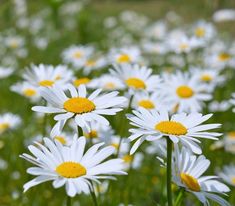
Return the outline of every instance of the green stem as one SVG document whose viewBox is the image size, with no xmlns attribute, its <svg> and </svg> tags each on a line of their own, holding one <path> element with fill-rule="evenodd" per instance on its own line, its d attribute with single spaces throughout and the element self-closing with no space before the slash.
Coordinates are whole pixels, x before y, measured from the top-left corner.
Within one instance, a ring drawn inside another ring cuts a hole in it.
<svg viewBox="0 0 235 206">
<path fill-rule="evenodd" d="M 98 206 L 98 204 L 96 196 L 94 191 L 94 187 L 92 182 L 91 181 L 91 186 L 89 187 L 90 189 L 90 191 L 94 205 L 94 206 Z"/>
<path fill-rule="evenodd" d="M 83 131 L 81 127 L 79 125 L 77 128 L 78 132 L 77 130 L 78 134 L 79 137 L 83 136 Z"/>
<path fill-rule="evenodd" d="M 66 205 L 67 206 L 71 206 L 72 204 L 71 205 L 72 200 L 70 196 L 67 196 Z"/>
<path fill-rule="evenodd" d="M 167 138 L 167 194 L 168 206 L 172 206 L 172 197 L 171 182 L 172 170 L 171 166 L 172 156 L 172 142 L 169 138 L 168 136 Z"/>
<path fill-rule="evenodd" d="M 175 206 L 180 206 L 181 204 L 184 192 L 184 189 L 181 189 L 177 197 L 175 202 Z"/>
</svg>

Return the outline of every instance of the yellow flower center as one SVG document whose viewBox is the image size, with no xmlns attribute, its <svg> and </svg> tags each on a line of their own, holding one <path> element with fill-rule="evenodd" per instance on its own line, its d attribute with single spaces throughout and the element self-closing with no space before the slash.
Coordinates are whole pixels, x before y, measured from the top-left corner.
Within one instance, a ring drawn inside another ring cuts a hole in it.
<svg viewBox="0 0 235 206">
<path fill-rule="evenodd" d="M 32 89 L 25 89 L 23 92 L 24 95 L 28 97 L 32 97 L 32 96 L 36 95 L 36 90 Z"/>
<path fill-rule="evenodd" d="M 189 98 L 193 96 L 194 95 L 194 91 L 189 87 L 185 85 L 181 86 L 179 86 L 176 91 L 177 95 L 182 98 Z"/>
<path fill-rule="evenodd" d="M 112 146 L 116 149 L 118 149 L 119 145 L 118 143 L 112 143 L 111 146 Z"/>
<path fill-rule="evenodd" d="M 86 175 L 86 168 L 81 165 L 81 164 L 74 162 L 65 162 L 63 163 L 58 166 L 57 165 L 56 172 L 61 176 L 67 178 L 77 178 L 81 176 Z"/>
<path fill-rule="evenodd" d="M 162 133 L 172 135 L 183 135 L 187 134 L 187 128 L 182 124 L 178 122 L 172 121 L 163 121 L 156 124 L 155 129 L 161 132 Z"/>
<path fill-rule="evenodd" d="M 232 139 L 235 139 L 235 131 L 230 132 L 228 133 L 228 137 Z"/>
<path fill-rule="evenodd" d="M 225 53 L 218 54 L 220 55 L 218 57 L 220 61 L 228 61 L 231 57 L 231 55 L 227 53 L 223 52 Z"/>
<path fill-rule="evenodd" d="M 88 60 L 86 63 L 86 66 L 95 66 L 96 61 L 92 60 Z"/>
<path fill-rule="evenodd" d="M 130 55 L 125 54 L 123 54 L 119 56 L 117 60 L 118 63 L 126 63 L 131 61 L 130 57 L 128 56 Z"/>
<path fill-rule="evenodd" d="M 78 51 L 76 51 L 73 55 L 74 58 L 78 59 L 82 57 L 83 56 L 82 52 Z"/>
<path fill-rule="evenodd" d="M 90 112 L 95 110 L 96 107 L 94 103 L 88 99 L 87 98 L 79 97 L 74 97 L 76 98 L 71 98 L 64 102 L 64 109 L 69 112 L 72 112 L 77 114 L 81 114 Z"/>
<path fill-rule="evenodd" d="M 184 50 L 188 48 L 189 46 L 189 45 L 185 43 L 181 43 L 183 44 L 180 44 L 179 48 L 180 46 L 180 49 Z"/>
<path fill-rule="evenodd" d="M 12 40 L 9 45 L 10 45 L 10 47 L 14 49 L 18 48 L 19 44 L 18 41 L 14 40 Z"/>
<path fill-rule="evenodd" d="M 82 78 L 74 80 L 73 84 L 77 87 L 81 85 L 82 84 L 86 84 L 90 82 L 91 80 L 88 78 Z"/>
<path fill-rule="evenodd" d="M 88 133 L 84 133 L 84 136 L 87 138 L 97 138 L 98 136 L 98 132 L 96 130 L 92 130 Z"/>
<path fill-rule="evenodd" d="M 49 87 L 53 86 L 54 82 L 55 81 L 47 80 L 42 80 L 44 81 L 40 81 L 39 84 L 41 86 L 45 87 Z"/>
<path fill-rule="evenodd" d="M 192 176 L 185 173 L 181 173 L 180 175 L 182 183 L 186 185 L 189 189 L 193 191 L 198 192 L 202 189 L 201 188 L 199 184 L 197 179 Z"/>
<path fill-rule="evenodd" d="M 198 27 L 197 29 L 196 27 L 195 34 L 197 37 L 204 37 L 205 35 L 205 29 L 201 27 Z"/>
<path fill-rule="evenodd" d="M 61 75 L 57 75 L 55 78 L 55 80 L 61 80 L 62 79 Z"/>
<path fill-rule="evenodd" d="M 133 160 L 133 156 L 131 155 L 127 155 L 123 156 L 122 160 L 123 159 L 125 163 L 131 163 Z"/>
<path fill-rule="evenodd" d="M 109 89 L 114 89 L 116 87 L 114 83 L 110 82 L 107 82 L 104 86 L 104 88 Z"/>
<path fill-rule="evenodd" d="M 152 101 L 148 100 L 142 100 L 138 102 L 138 104 L 140 107 L 144 107 L 146 109 L 154 109 L 155 107 L 155 106 Z"/>
<path fill-rule="evenodd" d="M 201 76 L 201 80 L 205 82 L 209 82 L 213 80 L 211 79 L 213 79 L 211 75 L 207 74 L 205 74 Z"/>
<path fill-rule="evenodd" d="M 231 180 L 232 183 L 235 184 L 235 178 L 234 176 Z"/>
<path fill-rule="evenodd" d="M 56 136 L 55 139 L 58 140 L 61 144 L 65 145 L 66 143 L 66 139 L 64 137 L 60 136 Z"/>
<path fill-rule="evenodd" d="M 0 131 L 4 131 L 10 127 L 10 124 L 8 123 L 0 123 Z"/>
<path fill-rule="evenodd" d="M 130 78 L 126 80 L 126 84 L 130 87 L 137 89 L 145 89 L 146 87 L 145 83 L 140 79 L 138 78 Z"/>
</svg>

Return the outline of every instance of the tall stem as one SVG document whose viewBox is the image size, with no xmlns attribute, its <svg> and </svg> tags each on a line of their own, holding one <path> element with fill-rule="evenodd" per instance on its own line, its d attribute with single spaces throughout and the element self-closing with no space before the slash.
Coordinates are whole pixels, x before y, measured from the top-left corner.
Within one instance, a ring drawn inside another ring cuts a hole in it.
<svg viewBox="0 0 235 206">
<path fill-rule="evenodd" d="M 89 187 L 90 189 L 90 191 L 94 205 L 94 206 L 98 206 L 98 204 L 96 196 L 94 191 L 94 187 L 92 182 L 91 181 L 91 186 Z"/>
<path fill-rule="evenodd" d="M 173 165 L 171 165 L 172 159 L 172 142 L 169 138 L 168 136 L 167 138 L 167 194 L 168 206 L 172 206 L 172 197 L 171 182 L 172 170 L 171 166 Z"/>
<path fill-rule="evenodd" d="M 178 206 L 183 205 L 181 204 L 184 192 L 184 190 L 182 187 L 175 201 L 175 204 L 173 205 Z"/>
<path fill-rule="evenodd" d="M 67 196 L 66 206 L 71 206 L 72 205 L 71 202 L 71 197 L 69 196 Z"/>
</svg>

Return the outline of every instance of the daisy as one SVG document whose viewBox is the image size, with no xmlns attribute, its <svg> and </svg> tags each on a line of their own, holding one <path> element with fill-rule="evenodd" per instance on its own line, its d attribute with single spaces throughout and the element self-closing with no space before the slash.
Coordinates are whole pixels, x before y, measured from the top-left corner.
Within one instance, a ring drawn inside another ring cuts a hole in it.
<svg viewBox="0 0 235 206">
<path fill-rule="evenodd" d="M 118 78 L 112 75 L 106 74 L 105 74 L 100 77 L 92 80 L 89 85 L 90 87 L 95 89 L 102 88 L 104 90 L 110 91 L 113 90 L 122 90 L 126 87 L 125 86 L 122 81 Z"/>
<path fill-rule="evenodd" d="M 164 78 L 164 82 L 161 86 L 162 89 L 159 90 L 159 93 L 164 97 L 165 97 L 167 102 L 171 102 L 172 103 L 173 111 L 178 112 L 197 112 L 201 111 L 204 105 L 204 101 L 208 101 L 212 98 L 211 94 L 209 94 L 207 85 L 198 82 L 198 76 L 194 75 L 189 76 L 191 75 L 188 73 L 184 73 L 178 72 L 175 74 L 165 74 Z"/>
<path fill-rule="evenodd" d="M 125 64 L 126 65 L 116 65 L 115 64 L 114 69 L 110 70 L 111 74 L 114 76 L 118 77 L 125 85 L 130 91 L 149 91 L 147 92 L 156 91 L 158 87 L 159 88 L 161 81 L 158 75 L 152 75 L 152 69 L 148 68 L 145 66 L 133 65 L 129 64 Z"/>
<path fill-rule="evenodd" d="M 68 85 L 67 88 L 70 94 L 69 98 L 62 89 L 56 85 L 52 87 L 44 87 L 40 88 L 40 95 L 52 106 L 36 106 L 31 109 L 34 111 L 45 113 L 59 113 L 53 118 L 58 121 L 54 128 L 52 134 L 54 134 L 54 131 L 61 130 L 68 119 L 73 118 L 76 124 L 80 127 L 86 127 L 90 131 L 90 127 L 89 122 L 96 121 L 100 123 L 105 125 L 109 125 L 109 122 L 101 115 L 114 115 L 118 112 L 122 110 L 121 105 L 126 101 L 126 97 L 118 97 L 118 92 L 112 92 L 104 94 L 100 94 L 102 90 L 101 89 L 95 90 L 92 94 L 88 95 L 86 89 L 85 85 L 79 86 L 77 90 L 73 85 Z"/>
<path fill-rule="evenodd" d="M 230 166 L 225 166 L 223 169 L 223 171 L 219 173 L 219 176 L 227 183 L 235 187 L 235 165 L 228 165 Z"/>
<path fill-rule="evenodd" d="M 210 40 L 215 36 L 216 32 L 214 27 L 213 24 L 200 20 L 202 21 L 197 22 L 193 27 L 193 32 L 195 37 L 201 39 L 206 40 Z"/>
<path fill-rule="evenodd" d="M 230 191 L 230 190 L 226 185 L 218 181 L 218 176 L 201 176 L 208 168 L 211 162 L 202 155 L 198 157 L 194 155 L 192 155 L 190 151 L 185 148 L 183 148 L 180 152 L 176 145 L 175 154 L 173 160 L 172 166 L 173 170 L 173 179 L 174 183 L 181 187 L 185 188 L 189 192 L 190 192 L 196 196 L 204 205 L 210 205 L 208 199 L 216 202 L 222 206 L 229 206 L 230 204 L 225 200 L 218 195 L 223 194 Z"/>
<path fill-rule="evenodd" d="M 141 107 L 146 109 L 149 110 L 155 109 L 160 110 L 163 108 L 165 109 L 167 108 L 167 104 L 163 100 L 158 93 L 154 93 L 150 94 L 145 92 L 140 92 L 142 93 L 136 93 L 134 96 L 132 103 L 132 108 L 137 109 Z"/>
<path fill-rule="evenodd" d="M 116 64 L 121 64 L 134 63 L 138 63 L 141 57 L 140 50 L 139 48 L 132 46 L 129 47 L 117 49 L 112 49 L 109 56 L 111 64 L 115 63 Z"/>
<path fill-rule="evenodd" d="M 210 118 L 213 114 L 204 115 L 197 113 L 192 113 L 188 114 L 184 113 L 176 114 L 169 116 L 167 111 L 163 109 L 159 111 L 155 110 L 148 110 L 141 108 L 137 111 L 133 110 L 133 115 L 128 113 L 127 117 L 130 121 L 130 124 L 137 127 L 129 130 L 132 134 L 129 138 L 131 142 L 137 139 L 131 150 L 132 155 L 136 150 L 142 143 L 145 140 L 152 141 L 156 141 L 164 136 L 168 138 L 175 143 L 181 142 L 185 147 L 187 147 L 195 153 L 199 154 L 201 153 L 201 149 L 197 143 L 201 142 L 196 138 L 203 138 L 208 139 L 217 140 L 217 137 L 221 135 L 220 133 L 210 132 L 206 131 L 220 127 L 220 124 L 201 124 Z"/>
<path fill-rule="evenodd" d="M 0 66 L 0 79 L 6 78 L 11 75 L 14 71 L 14 69 L 9 67 L 4 67 Z"/>
<path fill-rule="evenodd" d="M 38 87 L 32 85 L 27 82 L 19 82 L 21 83 L 17 83 L 11 86 L 11 90 L 25 97 L 30 99 L 31 101 L 35 102 L 39 100 L 40 98 L 39 92 L 38 91 Z"/>
<path fill-rule="evenodd" d="M 63 59 L 65 63 L 71 64 L 77 69 L 81 69 L 86 63 L 90 57 L 93 53 L 94 52 L 94 48 L 89 46 L 77 46 L 73 45 L 65 50 L 62 54 Z"/>
<path fill-rule="evenodd" d="M 28 168 L 27 173 L 38 176 L 24 185 L 24 192 L 25 192 L 32 187 L 47 181 L 53 181 L 53 187 L 58 188 L 65 185 L 67 195 L 73 197 L 77 194 L 84 193 L 88 195 L 92 180 L 100 184 L 99 179 L 113 179 L 112 175 L 123 175 L 127 173 L 123 172 L 122 159 L 111 159 L 107 161 L 103 161 L 113 154 L 114 148 L 110 146 L 99 149 L 104 143 L 97 144 L 93 146 L 84 153 L 86 142 L 85 137 L 76 138 L 76 134 L 70 147 L 64 146 L 58 141 L 53 141 L 47 138 L 43 138 L 44 145 L 37 143 L 37 147 L 32 145 L 28 147 L 28 148 L 32 155 L 26 154 L 21 155 L 21 157 L 37 166 Z"/>
<path fill-rule="evenodd" d="M 99 70 L 103 68 L 107 65 L 107 61 L 104 57 L 100 57 L 98 58 L 90 58 L 86 60 L 84 65 L 83 72 L 86 75 L 90 74 L 92 72 L 90 71 Z"/>
<path fill-rule="evenodd" d="M 72 82 L 75 87 L 78 87 L 83 84 L 87 86 L 85 87 L 91 87 L 89 86 L 91 82 L 91 79 L 87 77 L 81 77 L 79 78 L 74 78 Z"/>
<path fill-rule="evenodd" d="M 62 88 L 63 87 L 70 81 L 72 77 L 72 73 L 71 71 L 67 69 L 67 67 L 63 65 L 59 65 L 55 67 L 51 65 L 47 65 L 41 64 L 37 66 L 35 65 L 31 65 L 31 69 L 27 69 L 25 73 L 23 75 L 24 80 L 36 87 L 51 87 L 55 84 L 59 84 Z"/>
<path fill-rule="evenodd" d="M 13 49 L 19 49 L 23 47 L 25 43 L 24 39 L 22 37 L 18 36 L 9 36 L 5 38 L 5 43 L 8 48 Z"/>
<path fill-rule="evenodd" d="M 10 113 L 7 113 L 0 115 L 0 134 L 1 134 L 6 131 L 11 129 L 15 129 L 16 128 L 20 125 L 21 121 L 20 117 L 17 115 L 15 115 Z"/>
</svg>

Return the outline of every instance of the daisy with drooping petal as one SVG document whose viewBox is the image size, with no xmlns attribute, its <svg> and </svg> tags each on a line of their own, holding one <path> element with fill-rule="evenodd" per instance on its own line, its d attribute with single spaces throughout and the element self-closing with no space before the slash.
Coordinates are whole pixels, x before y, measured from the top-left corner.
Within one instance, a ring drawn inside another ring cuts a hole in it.
<svg viewBox="0 0 235 206">
<path fill-rule="evenodd" d="M 173 172 L 173 179 L 174 183 L 181 187 L 185 188 L 189 192 L 190 192 L 196 196 L 204 205 L 208 206 L 210 205 L 208 199 L 216 202 L 222 206 L 231 206 L 228 202 L 218 195 L 223 194 L 230 191 L 230 190 L 226 185 L 218 181 L 219 177 L 215 176 L 201 176 L 208 168 L 211 162 L 202 155 L 198 157 L 194 155 L 192 155 L 190 151 L 184 148 L 180 151 L 176 145 L 172 164 Z"/>
<path fill-rule="evenodd" d="M 207 101 L 211 99 L 211 94 L 209 94 L 207 85 L 203 84 L 200 84 L 200 82 L 198 82 L 198 77 L 195 75 L 190 76 L 190 74 L 188 73 L 184 73 L 178 72 L 175 74 L 166 74 L 162 77 L 164 77 L 164 81 L 161 87 L 162 89 L 158 92 L 164 97 L 165 97 L 167 102 L 171 102 L 172 104 L 172 108 L 174 112 L 198 112 L 202 110 L 204 103 L 204 101 Z"/>
<path fill-rule="evenodd" d="M 133 111 L 134 115 L 130 114 L 127 115 L 127 118 L 131 121 L 130 124 L 138 128 L 128 130 L 133 134 L 128 138 L 132 141 L 137 140 L 133 146 L 131 150 L 131 154 L 135 152 L 137 148 L 141 145 L 144 140 L 152 141 L 156 141 L 164 136 L 169 139 L 175 143 L 181 142 L 185 147 L 187 147 L 195 153 L 199 154 L 201 153 L 201 149 L 198 144 L 200 141 L 196 138 L 203 138 L 208 139 L 217 140 L 217 137 L 221 135 L 220 133 L 206 131 L 220 127 L 220 124 L 201 124 L 208 120 L 213 114 L 204 115 L 197 113 L 192 113 L 188 114 L 184 113 L 175 114 L 170 117 L 166 110 L 148 110 L 141 108 L 137 111 Z"/>
<path fill-rule="evenodd" d="M 235 165 L 231 165 L 233 164 L 226 166 L 225 165 L 223 169 L 219 174 L 219 176 L 227 183 L 233 186 L 234 188 L 235 186 Z"/>
<path fill-rule="evenodd" d="M 112 75 L 106 74 L 105 74 L 100 77 L 95 79 L 94 79 L 91 81 L 89 86 L 96 89 L 101 88 L 101 89 L 109 91 L 114 90 L 122 90 L 126 87 L 125 86 L 122 81 L 118 78 Z"/>
<path fill-rule="evenodd" d="M 163 99 L 158 93 L 154 93 L 150 94 L 146 92 L 142 92 L 140 93 L 136 93 L 134 96 L 132 103 L 132 108 L 137 109 L 141 107 L 146 109 L 149 110 L 155 109 L 160 110 L 163 108 L 166 109 L 170 109 L 169 104 L 167 107 L 166 101 L 165 103 Z"/>
<path fill-rule="evenodd" d="M 117 96 L 119 92 L 112 92 L 104 94 L 100 94 L 102 90 L 101 89 L 95 90 L 92 94 L 88 95 L 85 85 L 81 85 L 77 90 L 73 85 L 68 85 L 67 88 L 70 94 L 69 98 L 62 89 L 56 85 L 52 87 L 44 87 L 40 88 L 40 95 L 52 106 L 36 106 L 31 109 L 34 111 L 45 113 L 58 113 L 54 118 L 57 122 L 52 131 L 53 136 L 55 136 L 54 132 L 57 131 L 61 131 L 61 130 L 68 119 L 73 118 L 75 122 L 78 126 L 83 128 L 86 127 L 88 131 L 90 128 L 89 122 L 96 121 L 100 123 L 105 125 L 109 125 L 109 122 L 101 115 L 114 115 L 118 112 L 122 110 L 121 106 L 126 100 L 126 98 Z"/>
<path fill-rule="evenodd" d="M 6 78 L 11 75 L 14 71 L 14 69 L 9 67 L 4 67 L 0 66 L 0 79 Z"/>
<path fill-rule="evenodd" d="M 17 128 L 20 124 L 21 122 L 21 118 L 17 115 L 15 115 L 10 113 L 6 113 L 1 115 L 0 116 L 0 134 L 1 134 L 6 131 L 8 130 Z"/>
<path fill-rule="evenodd" d="M 17 83 L 11 86 L 11 90 L 25 97 L 30 99 L 31 101 L 35 102 L 39 100 L 40 98 L 39 92 L 38 91 L 38 87 L 32 85 L 27 82 L 19 82 L 21 83 Z"/>
<path fill-rule="evenodd" d="M 68 48 L 62 53 L 62 56 L 65 63 L 67 63 L 71 64 L 77 69 L 81 69 L 85 64 L 89 57 L 93 54 L 94 50 L 94 48 L 89 46 L 72 46 Z"/>
<path fill-rule="evenodd" d="M 62 87 L 63 87 L 67 84 L 68 84 L 72 77 L 72 73 L 67 67 L 63 65 L 59 65 L 55 67 L 51 65 L 45 65 L 41 64 L 37 66 L 35 65 L 31 65 L 31 69 L 27 69 L 27 70 L 23 75 L 24 80 L 28 82 L 32 85 L 38 87 L 51 87 L 55 84 L 59 84 L 61 88 Z"/>
<path fill-rule="evenodd" d="M 158 75 L 153 75 L 152 73 L 152 69 L 148 68 L 145 66 L 134 65 L 128 64 L 124 64 L 126 65 L 116 65 L 113 67 L 115 68 L 110 70 L 111 74 L 114 76 L 118 77 L 126 86 L 129 90 L 140 91 L 149 91 L 147 92 L 156 91 L 158 87 L 159 88 L 161 81 Z"/>
<path fill-rule="evenodd" d="M 37 166 L 28 169 L 27 173 L 38 176 L 24 185 L 24 192 L 25 192 L 32 187 L 47 181 L 53 181 L 53 187 L 58 188 L 65 185 L 67 195 L 73 197 L 77 194 L 83 193 L 88 194 L 90 193 L 89 188 L 91 185 L 91 180 L 99 183 L 99 179 L 115 179 L 110 175 L 124 175 L 122 161 L 121 159 L 114 159 L 103 161 L 113 154 L 114 148 L 110 146 L 99 149 L 104 143 L 97 144 L 91 147 L 88 151 L 84 152 L 86 143 L 85 137 L 76 138 L 76 134 L 70 147 L 64 146 L 58 141 L 53 141 L 47 138 L 44 138 L 44 145 L 37 143 L 37 147 L 32 145 L 28 147 L 32 155 L 26 154 L 21 155 L 21 157 Z"/>
</svg>

